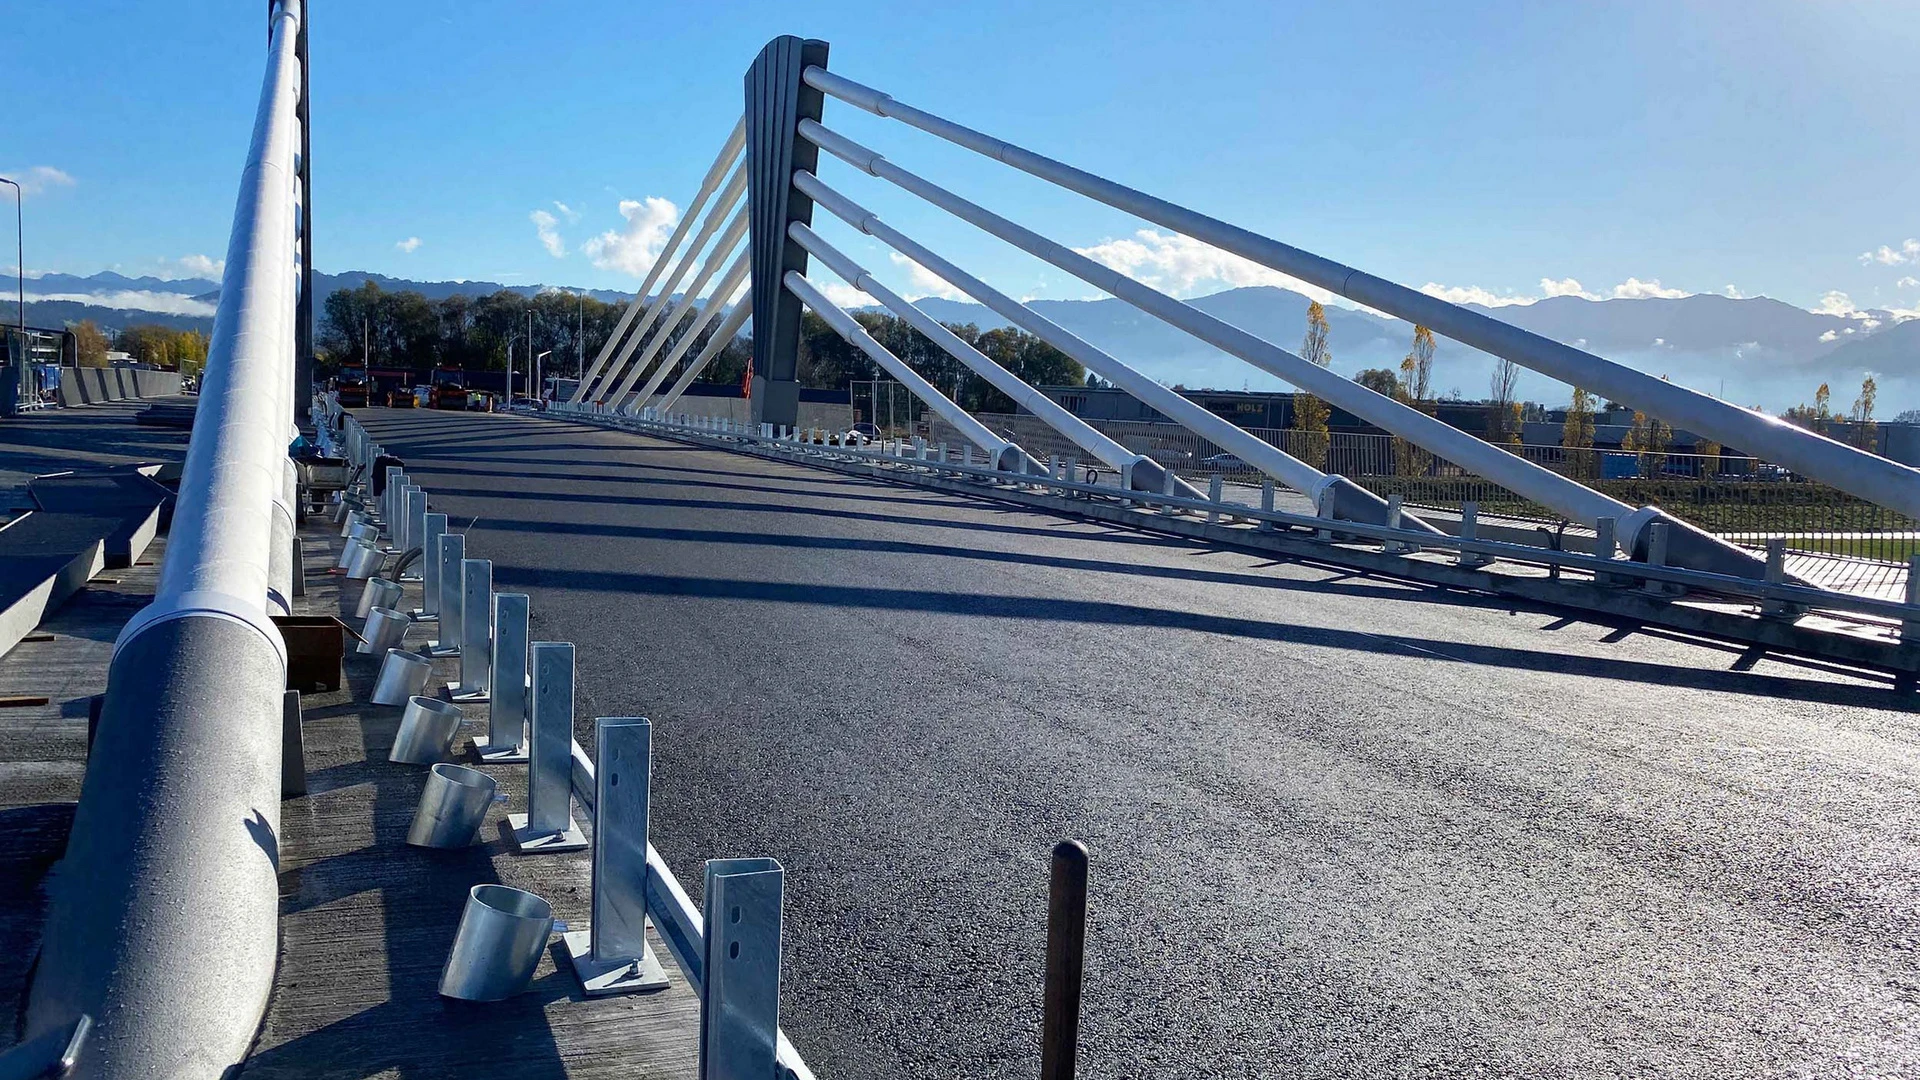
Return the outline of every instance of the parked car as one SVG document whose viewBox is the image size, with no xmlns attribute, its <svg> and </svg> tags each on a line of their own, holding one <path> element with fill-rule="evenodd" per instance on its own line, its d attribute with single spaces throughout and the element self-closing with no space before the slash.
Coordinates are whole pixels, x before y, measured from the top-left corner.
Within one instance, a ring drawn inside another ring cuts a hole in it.
<svg viewBox="0 0 1920 1080">
<path fill-rule="evenodd" d="M 1248 471 L 1251 467 L 1236 455 L 1231 453 L 1222 453 L 1203 458 L 1201 464 L 1209 471 L 1226 473 Z"/>
<path fill-rule="evenodd" d="M 879 429 L 874 424 L 865 422 L 856 422 L 849 428 L 847 434 L 852 437 L 856 437 L 859 442 L 863 443 L 880 440 L 881 436 Z"/>
</svg>

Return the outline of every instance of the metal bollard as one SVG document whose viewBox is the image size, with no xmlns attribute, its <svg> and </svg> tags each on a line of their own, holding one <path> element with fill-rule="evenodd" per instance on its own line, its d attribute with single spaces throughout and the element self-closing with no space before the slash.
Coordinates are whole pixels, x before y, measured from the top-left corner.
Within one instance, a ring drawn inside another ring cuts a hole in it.
<svg viewBox="0 0 1920 1080">
<path fill-rule="evenodd" d="M 546 949 L 554 924 L 551 904 L 535 894 L 497 884 L 481 884 L 472 888 L 440 979 L 439 993 L 445 997 L 476 1001 L 506 1000 L 526 989 Z"/>
<path fill-rule="evenodd" d="M 464 848 L 472 844 L 489 810 L 496 800 L 497 783 L 493 777 L 476 769 L 449 763 L 438 763 L 431 766 L 406 839 L 410 846 L 450 849 Z"/>
<path fill-rule="evenodd" d="M 441 596 L 440 591 L 441 570 L 439 539 L 446 534 L 447 515 L 443 513 L 428 513 L 423 515 L 422 526 L 422 606 L 413 612 L 416 621 L 437 620 Z"/>
<path fill-rule="evenodd" d="M 1332 484 L 1326 484 L 1317 492 L 1315 502 L 1315 515 L 1323 521 L 1333 520 L 1335 495 Z M 1316 530 L 1315 536 L 1318 541 L 1329 542 L 1333 539 L 1333 532 L 1329 529 L 1323 527 Z"/>
<path fill-rule="evenodd" d="M 405 521 L 406 539 L 402 546 L 403 551 L 418 548 L 422 549 L 421 564 L 416 564 L 413 569 L 401 574 L 399 581 L 423 581 L 422 565 L 426 554 L 424 545 L 425 531 L 424 523 L 427 501 L 426 493 L 418 485 L 410 485 L 407 491 L 407 509 Z"/>
<path fill-rule="evenodd" d="M 458 705 L 432 697 L 416 695 L 409 698 L 388 756 L 388 761 L 396 763 L 430 765 L 445 760 L 449 755 L 452 742 L 465 718 Z"/>
<path fill-rule="evenodd" d="M 1667 558 L 1669 538 L 1669 527 L 1666 522 L 1654 521 L 1647 524 L 1647 565 L 1665 567 Z M 1655 595 L 1670 596 L 1682 590 L 1668 583 L 1651 579 L 1645 579 L 1644 592 Z"/>
<path fill-rule="evenodd" d="M 1122 492 L 1128 494 L 1132 493 L 1135 468 L 1138 463 L 1137 459 L 1125 461 L 1121 466 L 1119 473 L 1119 486 Z M 1130 498 L 1122 498 L 1121 503 L 1122 507 L 1131 508 L 1134 504 Z"/>
<path fill-rule="evenodd" d="M 1163 472 L 1163 495 L 1169 497 L 1174 496 L 1177 490 L 1177 477 L 1172 467 L 1164 467 Z M 1176 508 L 1169 502 L 1161 504 L 1160 513 L 1164 516 L 1173 516 Z"/>
<path fill-rule="evenodd" d="M 482 559 L 464 559 L 461 565 L 462 619 L 459 672 L 459 684 L 449 688 L 454 700 L 470 702 L 488 702 L 491 682 L 492 614 L 491 561 Z"/>
<path fill-rule="evenodd" d="M 1396 493 L 1388 496 L 1386 524 L 1389 529 L 1403 529 L 1403 496 Z M 1403 554 L 1416 550 L 1411 544 L 1395 539 L 1390 539 L 1383 543 L 1382 552 L 1392 554 Z"/>
<path fill-rule="evenodd" d="M 525 594 L 495 594 L 494 601 L 492 671 L 492 688 L 487 745 L 475 747 L 482 760 L 491 763 L 515 763 L 527 761 L 526 732 L 529 684 L 527 671 L 530 598 Z"/>
<path fill-rule="evenodd" d="M 975 466 L 974 446 L 969 443 L 963 447 L 963 457 L 962 462 L 964 466 L 971 468 Z"/>
<path fill-rule="evenodd" d="M 1071 1080 L 1075 1077 L 1082 996 L 1088 887 L 1088 854 L 1084 846 L 1073 840 L 1062 840 L 1052 849 L 1043 996 L 1041 1080 Z"/>
<path fill-rule="evenodd" d="M 712 1080 L 774 1076 L 778 1037 L 783 869 L 777 861 L 767 858 L 715 859 L 706 863 L 703 896 L 704 954 L 700 1020 L 700 1076 Z"/>
<path fill-rule="evenodd" d="M 1212 505 L 1207 512 L 1206 521 L 1209 525 L 1218 523 L 1220 516 L 1218 508 L 1223 498 L 1223 477 L 1217 473 L 1210 476 L 1208 491 L 1208 500 Z"/>
<path fill-rule="evenodd" d="M 431 661 L 426 657 L 393 647 L 387 652 L 369 700 L 374 705 L 398 706 L 405 704 L 411 697 L 422 694 L 431 672 Z"/>
<path fill-rule="evenodd" d="M 378 576 L 367 579 L 366 585 L 363 589 L 355 610 L 356 616 L 363 619 L 367 618 L 374 607 L 397 608 L 402 594 L 402 587 L 396 582 Z"/>
<path fill-rule="evenodd" d="M 645 937 L 651 731 L 647 718 L 597 718 L 596 723 L 596 791 L 593 818 L 591 912 L 589 929 L 564 934 L 564 945 L 587 996 L 658 989 L 669 985 L 668 975 Z"/>
<path fill-rule="evenodd" d="M 1263 482 L 1260 508 L 1262 512 L 1270 514 L 1274 511 L 1276 491 L 1274 481 L 1268 479 Z M 1274 527 L 1272 521 L 1265 519 L 1261 519 L 1257 526 L 1258 531 L 1271 531 Z"/>
<path fill-rule="evenodd" d="M 1477 502 L 1467 501 L 1462 504 L 1459 538 L 1465 540 L 1473 540 L 1477 538 Z M 1484 566 L 1493 560 L 1484 555 L 1463 549 L 1458 554 L 1457 565 L 1464 568 L 1475 568 Z"/>
<path fill-rule="evenodd" d="M 528 813 L 508 816 L 515 845 L 521 853 L 543 853 L 582 850 L 589 844 L 571 817 L 571 765 L 575 647 L 565 642 L 535 642 L 531 649 L 532 683 L 532 715 L 529 744 Z"/>
<path fill-rule="evenodd" d="M 1617 551 L 1617 518 L 1610 516 L 1596 519 L 1594 554 L 1597 558 L 1610 561 L 1614 559 Z M 1616 583 L 1614 576 L 1603 572 L 1595 572 L 1594 585 L 1609 586 Z"/>
<path fill-rule="evenodd" d="M 450 656 L 460 652 L 463 617 L 463 594 L 461 586 L 461 568 L 464 561 L 464 534 L 448 533 L 442 535 L 439 542 L 439 589 L 438 614 L 439 638 L 428 645 L 428 656 Z"/>
</svg>

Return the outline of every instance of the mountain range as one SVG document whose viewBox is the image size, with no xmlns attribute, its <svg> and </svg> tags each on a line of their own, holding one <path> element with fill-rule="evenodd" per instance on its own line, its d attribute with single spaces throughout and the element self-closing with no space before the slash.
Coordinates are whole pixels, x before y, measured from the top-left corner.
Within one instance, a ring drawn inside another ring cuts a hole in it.
<svg viewBox="0 0 1920 1080">
<path fill-rule="evenodd" d="M 1845 408 L 1868 372 L 1879 381 L 1883 416 L 1920 404 L 1920 320 L 1901 321 L 1890 311 L 1861 311 L 1844 315 L 1809 311 L 1777 300 L 1699 294 L 1685 297 L 1592 300 L 1570 295 L 1493 308 L 1467 306 L 1512 324 L 1709 393 L 1776 411 L 1810 399 L 1818 383 L 1831 383 L 1836 407 Z M 1117 299 L 1032 301 L 1034 311 L 1165 383 L 1221 389 L 1284 389 L 1279 381 L 1186 335 Z M 185 328 L 209 329 L 220 286 L 215 280 L 129 277 L 108 271 L 88 276 L 49 274 L 27 281 L 30 325 L 55 326 L 90 318 L 108 329 L 149 321 Z M 1297 349 L 1304 330 L 1308 296 L 1284 288 L 1261 286 L 1228 290 L 1188 301 L 1203 311 L 1283 346 Z M 1397 368 L 1410 346 L 1413 328 L 1403 321 L 1364 310 L 1327 305 L 1334 370 L 1348 375 L 1367 367 Z M 433 300 L 458 293 L 481 295 L 505 289 L 531 296 L 554 286 L 511 286 L 485 281 L 415 281 L 360 271 L 316 275 L 320 295 L 374 281 L 386 290 L 415 290 Z M 1440 339 L 1432 377 L 1436 392 L 1484 398 L 1493 361 L 1484 353 Z M 989 329 L 1009 324 L 980 304 L 927 296 L 917 305 L 943 322 Z M 1566 386 L 1523 370 L 1518 387 L 1519 396 L 1552 404 L 1566 401 Z M 630 294 L 592 289 L 587 294 L 606 302 L 625 303 Z M 13 295 L 14 281 L 0 274 L 0 297 Z"/>
</svg>

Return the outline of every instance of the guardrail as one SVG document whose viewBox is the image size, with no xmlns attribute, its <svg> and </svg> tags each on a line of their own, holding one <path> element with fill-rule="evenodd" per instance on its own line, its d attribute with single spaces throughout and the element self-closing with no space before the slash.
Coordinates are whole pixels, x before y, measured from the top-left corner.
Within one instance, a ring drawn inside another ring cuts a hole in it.
<svg viewBox="0 0 1920 1080">
<path fill-rule="evenodd" d="M 1768 544 L 1764 575 L 1758 579 L 1666 564 L 1666 527 L 1655 529 L 1644 553 L 1636 559 L 1617 548 L 1611 518 L 1598 521 L 1594 554 L 1567 551 L 1477 536 L 1475 508 L 1468 504 L 1460 536 L 1346 520 L 1274 509 L 1272 482 L 1265 487 L 1261 507 L 1226 501 L 1216 479 L 1210 497 L 1197 498 L 1173 492 L 1147 492 L 1076 480 L 1061 474 L 1069 466 L 1053 460 L 1044 476 L 974 464 L 965 446 L 956 462 L 946 444 L 841 445 L 837 434 L 779 429 L 682 415 L 627 417 L 588 407 L 556 405 L 553 411 L 570 418 L 788 460 L 862 468 L 875 475 L 918 483 L 940 477 L 965 482 L 979 494 L 1041 493 L 1059 500 L 1059 509 L 1084 512 L 1096 505 L 1132 511 L 1126 522 L 1145 529 L 1165 528 L 1176 514 L 1211 531 L 1208 535 L 1228 543 L 1255 539 L 1247 534 L 1285 532 L 1318 547 L 1334 562 L 1356 542 L 1371 542 L 1370 555 L 1385 554 L 1411 574 L 1419 568 L 1422 552 L 1451 552 L 1452 566 L 1499 578 L 1496 563 L 1544 570 L 1555 579 L 1567 572 L 1580 573 L 1582 583 L 1600 587 L 1593 595 L 1635 593 L 1668 605 L 1689 595 L 1733 601 L 1751 608 L 1749 614 L 1775 624 L 1787 624 L 1810 611 L 1844 615 L 1870 625 L 1883 648 L 1845 658 L 1909 676 L 1920 669 L 1920 573 L 1909 574 L 1905 602 L 1834 591 L 1794 582 L 1784 572 L 1784 547 L 1777 538 Z M 1580 607 L 1580 597 L 1570 593 L 1556 601 Z M 1911 568 L 1920 571 L 1920 556 L 1914 556 Z M 1400 500 L 1388 500 L 1397 515 Z"/>
<path fill-rule="evenodd" d="M 117 643 L 61 871 L 55 878 L 26 1013 L 27 1039 L 72 1026 L 84 1014 L 96 1021 L 75 1074 L 84 1077 L 211 1076 L 244 1059 L 265 1010 L 277 960 L 279 895 L 276 871 L 286 653 L 270 614 L 273 593 L 287 595 L 292 560 L 288 446 L 292 428 L 297 221 L 295 175 L 304 74 L 296 56 L 302 0 L 278 0 L 269 10 L 267 63 L 231 231 L 205 376 L 155 599 L 128 623 Z"/>
<path fill-rule="evenodd" d="M 398 466 L 388 465 L 380 496 L 358 495 L 370 513 L 364 522 L 391 537 L 391 553 L 422 551 L 423 617 L 440 621 L 440 655 L 459 655 L 459 684 L 448 687 L 453 700 L 491 700 L 488 743 L 477 749 L 485 762 L 528 764 L 528 812 L 508 819 L 522 853 L 576 851 L 588 845 L 572 822 L 569 800 L 584 808 L 592 825 L 592 919 L 587 930 L 565 934 L 566 949 L 588 995 L 657 987 L 663 975 L 642 932 L 649 917 L 701 1001 L 701 1077 L 705 1080 L 812 1080 L 813 1074 L 778 1024 L 782 869 L 770 859 L 721 859 L 708 862 L 702 908 L 697 907 L 648 838 L 647 792 L 651 769 L 650 725 L 642 718 L 597 718 L 598 764 L 572 735 L 572 645 L 526 642 L 527 597 L 514 595 L 510 630 L 491 585 L 491 563 L 472 557 L 463 537 L 428 519 L 426 493 Z M 321 447 L 342 452 L 369 494 L 384 449 L 330 396 L 319 399 Z M 563 679 L 542 678 L 555 662 L 563 664 Z"/>
</svg>

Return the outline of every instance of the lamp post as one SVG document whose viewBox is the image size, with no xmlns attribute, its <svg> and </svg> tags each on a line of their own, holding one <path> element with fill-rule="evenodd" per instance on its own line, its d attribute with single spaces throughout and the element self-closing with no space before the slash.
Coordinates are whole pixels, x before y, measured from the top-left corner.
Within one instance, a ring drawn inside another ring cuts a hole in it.
<svg viewBox="0 0 1920 1080">
<path fill-rule="evenodd" d="M 550 355 L 553 350 L 547 350 L 541 352 L 533 357 L 532 366 L 532 382 L 530 386 L 530 396 L 535 403 L 535 408 L 539 407 L 538 403 L 544 400 L 540 372 L 541 360 Z"/>
<path fill-rule="evenodd" d="M 18 329 L 21 348 L 25 348 L 26 325 L 24 314 L 24 286 L 23 197 L 23 190 L 18 182 L 8 178 L 0 177 L 0 182 L 13 186 L 16 198 L 16 240 L 17 246 L 16 277 L 18 301 Z"/>
</svg>

